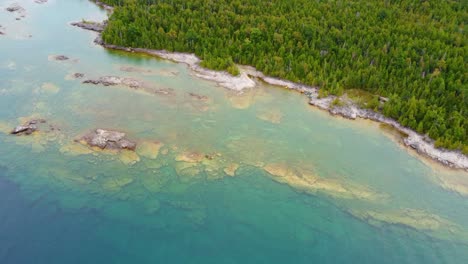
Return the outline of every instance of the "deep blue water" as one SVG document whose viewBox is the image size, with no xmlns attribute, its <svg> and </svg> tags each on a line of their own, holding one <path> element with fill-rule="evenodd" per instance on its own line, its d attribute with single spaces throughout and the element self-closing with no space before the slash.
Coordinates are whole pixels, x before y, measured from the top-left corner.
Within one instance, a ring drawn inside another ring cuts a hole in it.
<svg viewBox="0 0 468 264">
<path fill-rule="evenodd" d="M 6 169 L 2 168 L 0 180 L 0 255 L 1 263 L 224 263 L 461 263 L 465 263 L 466 246 L 449 243 L 429 238 L 424 234 L 408 229 L 385 227 L 381 229 L 375 228 L 347 214 L 326 200 L 297 193 L 288 187 L 274 183 L 262 175 L 229 179 L 229 183 L 220 182 L 195 185 L 190 190 L 199 193 L 189 199 L 196 207 L 171 209 L 165 202 L 161 202 L 161 208 L 154 221 L 145 221 L 135 204 L 123 201 L 112 201 L 111 208 L 99 209 L 82 208 L 71 210 L 62 209 L 56 202 L 56 193 L 44 190 L 33 200 L 26 200 L 19 186 L 5 179 Z M 184 211 L 194 208 L 206 209 L 206 220 L 201 225 L 189 223 Z M 175 197 L 164 198 L 186 200 L 188 193 Z M 244 171 L 246 175 L 259 172 L 253 169 Z M 112 207 L 119 212 L 112 215 Z"/>
</svg>

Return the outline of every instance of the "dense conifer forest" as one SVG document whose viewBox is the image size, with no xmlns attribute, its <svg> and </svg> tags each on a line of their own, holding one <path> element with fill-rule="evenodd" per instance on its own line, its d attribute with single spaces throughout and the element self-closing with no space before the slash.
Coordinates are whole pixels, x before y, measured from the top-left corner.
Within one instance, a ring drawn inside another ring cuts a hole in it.
<svg viewBox="0 0 468 264">
<path fill-rule="evenodd" d="M 375 109 L 407 126 L 436 140 L 436 146 L 461 150 L 468 154 L 468 107 L 467 61 L 468 51 L 466 26 L 468 22 L 468 2 L 462 0 L 244 0 L 105 0 L 104 2 L 116 7 L 103 34 L 105 43 L 127 46 L 193 53 L 203 59 L 203 66 L 218 70 L 226 70 L 232 74 L 238 74 L 237 64 L 253 65 L 265 74 L 320 87 L 323 94 L 341 94 L 351 89 L 373 94 L 366 106 Z M 382 109 L 378 109 L 377 95 L 391 98 Z"/>
</svg>

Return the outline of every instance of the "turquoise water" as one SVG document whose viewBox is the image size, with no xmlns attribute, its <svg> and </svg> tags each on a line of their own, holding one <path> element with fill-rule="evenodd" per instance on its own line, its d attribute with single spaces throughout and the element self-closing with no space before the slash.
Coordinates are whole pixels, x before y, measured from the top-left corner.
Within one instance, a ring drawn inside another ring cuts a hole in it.
<svg viewBox="0 0 468 264">
<path fill-rule="evenodd" d="M 395 138 L 372 123 L 339 119 L 308 106 L 305 96 L 265 84 L 239 95 L 192 76 L 185 66 L 141 55 L 108 51 L 93 44 L 94 33 L 69 26 L 69 22 L 85 19 L 98 20 L 105 18 L 105 13 L 89 1 L 74 0 L 66 1 L 52 0 L 42 5 L 26 0 L 18 2 L 26 8 L 26 18 L 17 21 L 14 15 L 3 10 L 11 1 L 1 1 L 0 22 L 7 34 L 0 37 L 0 131 L 5 132 L 28 119 L 42 117 L 61 130 L 48 133 L 40 132 L 28 137 L 17 137 L 0 132 L 0 263 L 395 263 L 468 263 L 468 199 L 466 195 L 467 172 L 445 170 L 419 158 L 395 142 Z M 106 128 L 124 131 L 140 145 L 136 153 L 101 153 L 73 141 L 94 128 Z M 107 75 L 127 76 L 145 81 L 152 89 L 172 89 L 172 95 L 155 95 L 127 88 L 87 85 L 69 77 L 74 72 L 84 73 L 87 79 Z M 49 58 L 60 53 L 69 57 L 69 61 L 54 61 Z M 194 162 L 183 161 L 188 152 L 200 157 Z M 140 70 L 128 73 L 120 68 L 130 66 Z M 189 93 L 207 96 L 202 100 L 192 97 Z"/>
</svg>

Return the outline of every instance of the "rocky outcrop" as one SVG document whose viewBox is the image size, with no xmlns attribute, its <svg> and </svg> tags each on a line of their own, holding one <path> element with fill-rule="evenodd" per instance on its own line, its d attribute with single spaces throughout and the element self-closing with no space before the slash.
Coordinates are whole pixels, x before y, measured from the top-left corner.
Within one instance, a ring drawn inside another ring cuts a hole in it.
<svg viewBox="0 0 468 264">
<path fill-rule="evenodd" d="M 97 22 L 87 21 L 83 21 L 81 22 L 72 22 L 71 25 L 74 26 L 82 28 L 88 30 L 94 31 L 99 33 L 103 31 L 107 23 L 106 21 L 102 22 L 103 23 Z"/>
<path fill-rule="evenodd" d="M 109 86 L 121 85 L 136 89 L 143 87 L 143 82 L 140 81 L 135 79 L 126 77 L 110 76 L 102 76 L 104 77 L 100 77 L 97 79 L 90 79 L 83 81 L 83 83 L 88 84 L 100 85 Z"/>
<path fill-rule="evenodd" d="M 50 57 L 53 58 L 51 59 L 58 61 L 64 61 L 69 60 L 69 57 L 68 57 L 64 55 L 55 55 Z"/>
<path fill-rule="evenodd" d="M 101 149 L 120 150 L 127 149 L 125 150 L 130 150 L 134 151 L 137 145 L 136 142 L 130 140 L 126 138 L 126 134 L 122 132 L 101 129 L 97 129 L 82 137 L 79 141 L 83 142 L 92 147 L 97 147 Z"/>
<path fill-rule="evenodd" d="M 49 1 L 47 0 L 36 0 L 33 2 L 40 4 L 46 3 Z"/>
<path fill-rule="evenodd" d="M 14 128 L 10 133 L 10 134 L 17 135 L 31 135 L 31 134 L 39 129 L 37 125 L 46 123 L 46 120 L 42 119 L 37 119 L 29 121 L 22 125 L 20 125 Z"/>
</svg>

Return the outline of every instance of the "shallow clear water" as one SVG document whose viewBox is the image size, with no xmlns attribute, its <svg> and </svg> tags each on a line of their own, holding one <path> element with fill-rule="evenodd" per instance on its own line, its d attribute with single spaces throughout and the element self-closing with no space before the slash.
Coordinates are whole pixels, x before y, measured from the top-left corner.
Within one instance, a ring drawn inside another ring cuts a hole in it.
<svg viewBox="0 0 468 264">
<path fill-rule="evenodd" d="M 105 18 L 105 12 L 86 0 L 53 1 L 40 5 L 27 0 L 19 1 L 26 9 L 26 17 L 18 21 L 4 9 L 11 1 L 0 1 L 0 23 L 7 34 L 0 37 L 0 130 L 5 132 L 29 118 L 42 117 L 61 130 L 20 138 L 0 132 L 0 263 L 342 263 L 468 263 L 468 198 L 441 183 L 450 178 L 463 185 L 468 177 L 466 172 L 437 169 L 416 157 L 373 123 L 340 119 L 308 106 L 305 96 L 276 87 L 263 85 L 239 95 L 192 76 L 186 66 L 141 55 L 108 51 L 93 44 L 94 33 L 70 26 L 69 22 L 85 19 L 98 20 Z M 157 141 L 162 146 L 156 158 L 139 149 L 136 154 L 94 152 L 72 141 L 96 127 L 124 131 L 141 146 Z M 124 87 L 107 87 L 83 84 L 69 76 L 76 72 L 84 73 L 86 79 L 107 75 L 127 76 L 142 80 L 155 89 L 174 89 L 171 95 L 151 94 Z M 194 163 L 182 162 L 179 156 L 185 153 L 199 153 L 202 157 Z M 305 185 L 294 173 L 312 175 L 315 185 Z M 72 59 L 62 62 L 51 60 L 50 55 L 64 54 Z M 232 178 L 224 170 L 235 165 L 238 169 Z M 124 72 L 121 68 L 130 66 L 144 71 Z M 293 170 L 293 175 L 281 173 L 281 169 Z M 200 100 L 189 93 L 208 97 Z"/>
</svg>

